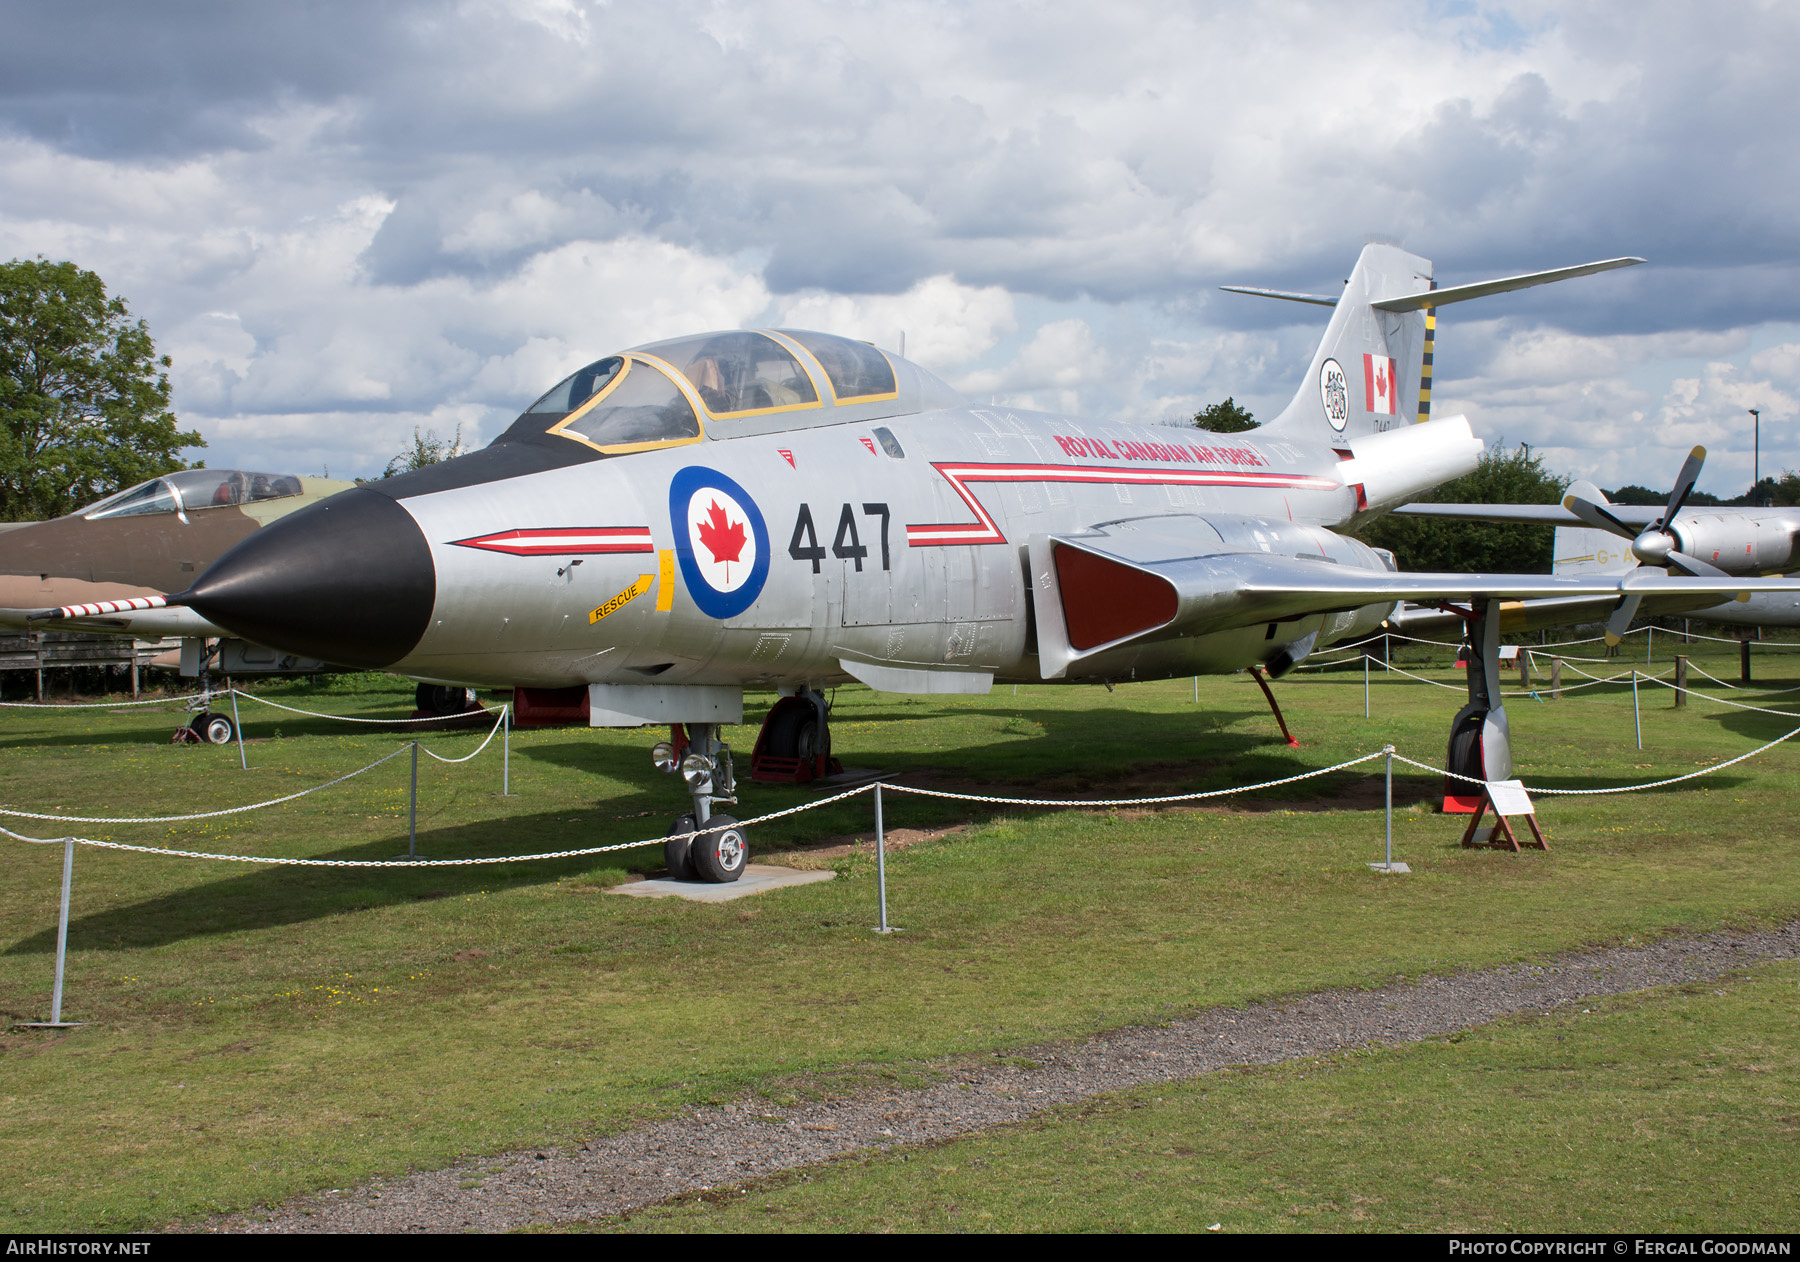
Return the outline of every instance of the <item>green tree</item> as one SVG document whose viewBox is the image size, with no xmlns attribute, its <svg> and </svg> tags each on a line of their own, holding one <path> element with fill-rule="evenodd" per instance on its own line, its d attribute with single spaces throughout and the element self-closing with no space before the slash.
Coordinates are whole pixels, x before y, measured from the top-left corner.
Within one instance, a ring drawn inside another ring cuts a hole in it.
<svg viewBox="0 0 1800 1262">
<path fill-rule="evenodd" d="M 384 469 L 382 477 L 388 478 L 450 459 L 462 453 L 459 423 L 451 439 L 439 438 L 434 430 L 421 431 L 416 425 L 411 446 L 390 460 Z"/>
<path fill-rule="evenodd" d="M 1194 427 L 1216 433 L 1231 433 L 1248 431 L 1258 427 L 1258 423 L 1254 419 L 1252 413 L 1236 404 L 1233 397 L 1228 397 L 1225 401 L 1208 406 L 1193 416 L 1192 423 Z"/>
<path fill-rule="evenodd" d="M 181 431 L 169 407 L 168 356 L 158 357 L 144 321 L 132 321 L 122 298 L 108 298 L 102 279 L 70 262 L 51 263 L 41 258 L 0 263 L 0 521 L 34 520 L 61 515 L 101 497 L 157 475 L 190 466 L 177 456 L 182 448 L 205 446 L 199 433 Z"/>
<path fill-rule="evenodd" d="M 1454 521 L 1386 515 L 1361 528 L 1356 534 L 1370 545 L 1392 550 L 1402 570 L 1436 572 L 1549 573 L 1552 561 L 1553 527 Z M 1482 457 L 1476 470 L 1421 497 L 1421 502 L 1499 504 L 1558 504 L 1571 479 L 1544 470 L 1542 460 L 1523 445 L 1514 449 L 1490 448 Z"/>
</svg>

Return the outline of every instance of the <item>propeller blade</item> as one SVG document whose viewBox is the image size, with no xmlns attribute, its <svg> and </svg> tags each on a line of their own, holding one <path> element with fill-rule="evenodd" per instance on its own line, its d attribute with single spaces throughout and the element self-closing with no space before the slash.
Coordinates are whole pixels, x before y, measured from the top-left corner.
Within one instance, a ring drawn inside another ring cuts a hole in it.
<svg viewBox="0 0 1800 1262">
<path fill-rule="evenodd" d="M 1671 551 L 1668 555 L 1667 562 L 1693 577 L 1728 577 L 1727 572 L 1695 557 L 1678 551 Z"/>
<path fill-rule="evenodd" d="M 1642 595 L 1631 594 L 1626 596 L 1621 604 L 1608 620 L 1605 627 L 1605 641 L 1610 648 L 1620 643 L 1624 634 L 1634 619 L 1642 600 Z"/>
<path fill-rule="evenodd" d="M 1635 539 L 1641 531 L 1626 524 L 1603 508 L 1578 495 L 1570 494 L 1563 497 L 1562 506 L 1579 517 L 1591 527 L 1609 532 L 1627 539 Z"/>
<path fill-rule="evenodd" d="M 1665 513 L 1658 523 L 1658 528 L 1666 530 L 1683 505 L 1702 469 L 1706 453 L 1704 447 L 1695 445 L 1684 463 L 1674 487 Z"/>
</svg>

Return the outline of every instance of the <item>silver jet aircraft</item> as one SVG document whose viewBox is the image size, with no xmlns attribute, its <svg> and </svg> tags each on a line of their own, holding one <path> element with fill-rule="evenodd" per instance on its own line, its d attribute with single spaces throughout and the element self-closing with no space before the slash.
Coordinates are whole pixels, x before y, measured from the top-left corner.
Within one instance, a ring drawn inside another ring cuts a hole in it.
<svg viewBox="0 0 1800 1262">
<path fill-rule="evenodd" d="M 1473 468 L 1483 447 L 1460 416 L 1416 424 L 1428 308 L 1627 263 L 1629 259 L 1436 291 L 1429 260 L 1372 244 L 1335 297 L 1296 296 L 1334 307 L 1328 328 L 1289 406 L 1250 435 L 1106 422 L 972 404 L 921 367 L 855 340 L 794 330 L 729 331 L 654 343 L 598 358 L 551 389 L 485 450 L 346 492 L 258 531 L 171 599 L 255 642 L 335 662 L 457 684 L 587 687 L 594 726 L 678 725 L 657 762 L 684 777 L 694 809 L 670 831 L 701 834 L 667 847 L 673 872 L 733 880 L 748 860 L 743 828 L 715 804 L 736 802 L 732 761 L 719 730 L 740 720 L 746 686 L 782 691 L 758 744 L 799 758 L 829 747 L 820 688 L 849 678 L 892 693 L 983 693 L 997 682 L 1098 683 L 1266 668 L 1277 675 L 1325 644 L 1369 634 L 1401 600 L 1461 600 L 1487 660 L 1452 731 L 1453 769 L 1495 780 L 1510 775 L 1510 749 L 1496 681 L 1500 599 L 1645 591 L 1720 594 L 1794 588 L 1784 580 L 1613 576 L 1395 574 L 1389 557 L 1339 532 Z"/>
</svg>

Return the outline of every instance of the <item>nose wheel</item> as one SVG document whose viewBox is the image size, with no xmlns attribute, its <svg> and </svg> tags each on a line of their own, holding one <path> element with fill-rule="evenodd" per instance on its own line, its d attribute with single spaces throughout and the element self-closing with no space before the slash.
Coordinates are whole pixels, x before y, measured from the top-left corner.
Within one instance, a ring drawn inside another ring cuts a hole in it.
<svg viewBox="0 0 1800 1262">
<path fill-rule="evenodd" d="M 695 817 L 691 814 L 684 814 L 677 817 L 670 826 L 669 835 L 664 844 L 664 853 L 669 879 L 688 881 L 696 879 L 690 856 L 694 833 L 697 828 Z"/>
<path fill-rule="evenodd" d="M 745 831 L 735 818 L 723 813 L 716 813 L 707 820 L 707 830 L 694 838 L 689 849 L 688 857 L 697 879 L 711 883 L 726 883 L 737 880 L 747 865 L 749 852 Z"/>
<path fill-rule="evenodd" d="M 735 783 L 730 749 L 718 739 L 718 725 L 707 722 L 673 726 L 671 741 L 657 744 L 652 755 L 659 769 L 683 776 L 695 809 L 674 819 L 663 847 L 670 878 L 723 884 L 737 879 L 747 865 L 749 853 L 745 831 L 734 817 L 712 810 L 715 802 L 735 803 Z M 707 830 L 689 840 L 682 836 L 698 828 Z"/>
</svg>

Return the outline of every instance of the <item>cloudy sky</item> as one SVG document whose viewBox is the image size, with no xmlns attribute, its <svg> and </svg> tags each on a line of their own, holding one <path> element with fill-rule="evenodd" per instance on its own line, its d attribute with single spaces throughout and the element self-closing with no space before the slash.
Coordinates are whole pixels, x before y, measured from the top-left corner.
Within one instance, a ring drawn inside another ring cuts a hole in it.
<svg viewBox="0 0 1800 1262">
<path fill-rule="evenodd" d="M 1227 283 L 1330 291 L 1368 240 L 1390 241 L 1434 260 L 1441 285 L 1633 253 L 1651 265 L 1449 308 L 1439 322 L 1437 414 L 1466 411 L 1483 438 L 1528 441 L 1560 469 L 1602 482 L 1666 485 L 1694 442 L 1712 453 L 1700 488 L 1733 495 L 1750 482 L 1749 407 L 1763 409 L 1764 472 L 1800 466 L 1800 177 L 1791 76 L 1800 56 L 1800 6 L 1756 4 L 1323 3 L 985 3 L 501 0 L 461 3 L 0 3 L 0 257 L 68 258 L 103 275 L 172 357 L 177 412 L 208 439 L 207 463 L 346 475 L 374 473 L 422 427 L 483 444 L 554 379 L 605 351 L 682 332 L 783 322 L 898 346 L 975 397 L 1102 417 L 1170 421 L 1229 394 L 1269 417 L 1291 396 L 1323 325 L 1323 310 L 1217 292 Z"/>
</svg>

